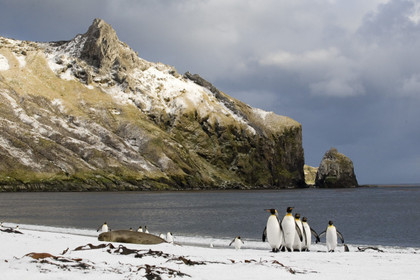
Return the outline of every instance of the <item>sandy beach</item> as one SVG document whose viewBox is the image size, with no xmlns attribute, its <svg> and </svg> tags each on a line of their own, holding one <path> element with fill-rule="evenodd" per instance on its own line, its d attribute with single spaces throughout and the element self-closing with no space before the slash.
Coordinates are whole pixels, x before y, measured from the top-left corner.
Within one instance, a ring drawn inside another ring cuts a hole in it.
<svg viewBox="0 0 420 280">
<path fill-rule="evenodd" d="M 350 252 L 345 252 L 341 245 L 335 253 L 327 253 L 324 243 L 313 245 L 310 252 L 288 252 L 272 253 L 267 243 L 246 240 L 240 251 L 228 246 L 231 240 L 214 240 L 207 238 L 175 237 L 175 244 L 143 245 L 121 243 L 99 242 L 95 231 L 22 225 L 17 230 L 22 233 L 8 232 L 8 228 L 15 229 L 16 225 L 4 224 L 0 233 L 0 261 L 1 279 L 177 279 L 328 279 L 400 279 L 417 279 L 420 274 L 420 248 L 410 248 L 358 245 L 348 244 Z"/>
</svg>

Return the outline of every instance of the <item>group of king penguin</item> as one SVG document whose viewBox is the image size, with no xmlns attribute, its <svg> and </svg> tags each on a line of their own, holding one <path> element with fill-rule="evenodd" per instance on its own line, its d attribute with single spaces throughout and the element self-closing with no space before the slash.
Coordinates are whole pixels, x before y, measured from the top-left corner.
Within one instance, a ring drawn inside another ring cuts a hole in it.
<svg viewBox="0 0 420 280">
<path fill-rule="evenodd" d="M 294 251 L 309 251 L 311 243 L 311 238 L 313 234 L 316 239 L 316 243 L 320 242 L 320 237 L 326 234 L 326 244 L 328 252 L 333 252 L 337 246 L 337 237 L 340 237 L 342 243 L 344 243 L 343 235 L 335 228 L 332 221 L 329 221 L 328 227 L 319 235 L 309 226 L 306 216 L 300 219 L 300 214 L 296 213 L 294 217 L 292 214 L 293 207 L 288 207 L 285 215 L 280 222 L 278 217 L 278 213 L 276 209 L 267 209 L 265 210 L 271 214 L 267 220 L 267 224 L 263 232 L 262 239 L 263 243 L 267 240 L 272 249 L 272 252 L 287 251 L 291 252 Z M 345 250 L 347 251 L 349 247 L 345 246 Z"/>
</svg>

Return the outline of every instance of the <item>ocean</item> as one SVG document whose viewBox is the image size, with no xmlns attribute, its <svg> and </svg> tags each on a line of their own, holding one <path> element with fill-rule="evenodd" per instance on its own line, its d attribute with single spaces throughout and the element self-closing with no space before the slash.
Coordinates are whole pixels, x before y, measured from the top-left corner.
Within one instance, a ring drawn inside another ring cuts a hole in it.
<svg viewBox="0 0 420 280">
<path fill-rule="evenodd" d="M 231 239 L 236 236 L 240 236 L 245 240 L 260 241 L 269 214 L 264 209 L 277 208 L 281 220 L 288 206 L 294 206 L 294 212 L 306 217 L 312 228 L 319 233 L 324 230 L 331 219 L 348 244 L 420 247 L 419 229 L 420 213 L 420 186 L 401 186 L 399 187 L 374 187 L 351 189 L 295 189 L 264 191 L 212 191 L 172 192 L 74 192 L 54 193 L 50 192 L 14 193 L 0 193 L 0 221 L 7 223 L 35 225 L 94 231 L 106 221 L 112 230 L 143 227 L 147 225 L 150 232 L 155 234 L 171 232 L 176 236 L 198 238 Z"/>
</svg>

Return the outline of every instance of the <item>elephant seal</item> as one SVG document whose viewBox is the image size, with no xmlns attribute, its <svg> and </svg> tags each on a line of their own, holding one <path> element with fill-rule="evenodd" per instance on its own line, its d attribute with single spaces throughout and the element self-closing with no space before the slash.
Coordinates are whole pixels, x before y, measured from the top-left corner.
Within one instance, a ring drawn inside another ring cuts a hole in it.
<svg viewBox="0 0 420 280">
<path fill-rule="evenodd" d="M 167 243 L 164 239 L 154 235 L 142 232 L 138 232 L 126 230 L 115 230 L 117 231 L 104 232 L 99 235 L 98 238 L 99 241 L 103 241 L 116 242 L 124 243 L 145 244 L 154 244 Z"/>
</svg>

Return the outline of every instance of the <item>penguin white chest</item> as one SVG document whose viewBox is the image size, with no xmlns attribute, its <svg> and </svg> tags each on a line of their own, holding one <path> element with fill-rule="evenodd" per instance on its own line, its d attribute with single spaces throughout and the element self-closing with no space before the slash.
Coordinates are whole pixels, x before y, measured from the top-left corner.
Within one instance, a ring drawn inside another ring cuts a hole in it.
<svg viewBox="0 0 420 280">
<path fill-rule="evenodd" d="M 267 223 L 267 238 L 268 242 L 272 248 L 279 248 L 281 244 L 281 239 L 282 239 L 280 227 L 277 217 L 273 215 L 271 215 L 268 220 Z"/>
<path fill-rule="evenodd" d="M 105 225 L 102 225 L 101 231 L 104 232 L 108 232 L 108 228 L 107 224 L 103 224 Z"/>
<path fill-rule="evenodd" d="M 295 237 L 295 219 L 294 217 L 290 215 L 291 216 L 286 215 L 283 219 L 282 222 L 282 226 L 285 244 L 284 244 L 286 247 L 291 249 L 293 245 Z"/>
<path fill-rule="evenodd" d="M 337 245 L 337 232 L 335 226 L 332 225 L 328 227 L 326 231 L 326 241 L 327 249 L 328 251 L 335 250 L 335 249 Z"/>
<path fill-rule="evenodd" d="M 309 227 L 308 223 L 304 222 L 302 224 L 304 229 L 304 233 L 306 237 L 305 239 L 304 237 L 304 241 L 305 243 L 304 245 L 308 250 L 311 244 L 311 234 L 310 225 Z"/>
<path fill-rule="evenodd" d="M 166 237 L 166 241 L 169 243 L 173 243 L 174 241 L 173 237 L 171 233 L 172 232 L 168 232 Z"/>
<path fill-rule="evenodd" d="M 241 239 L 237 238 L 236 238 L 234 242 L 235 249 L 238 250 L 242 247 L 243 243 Z"/>
</svg>

